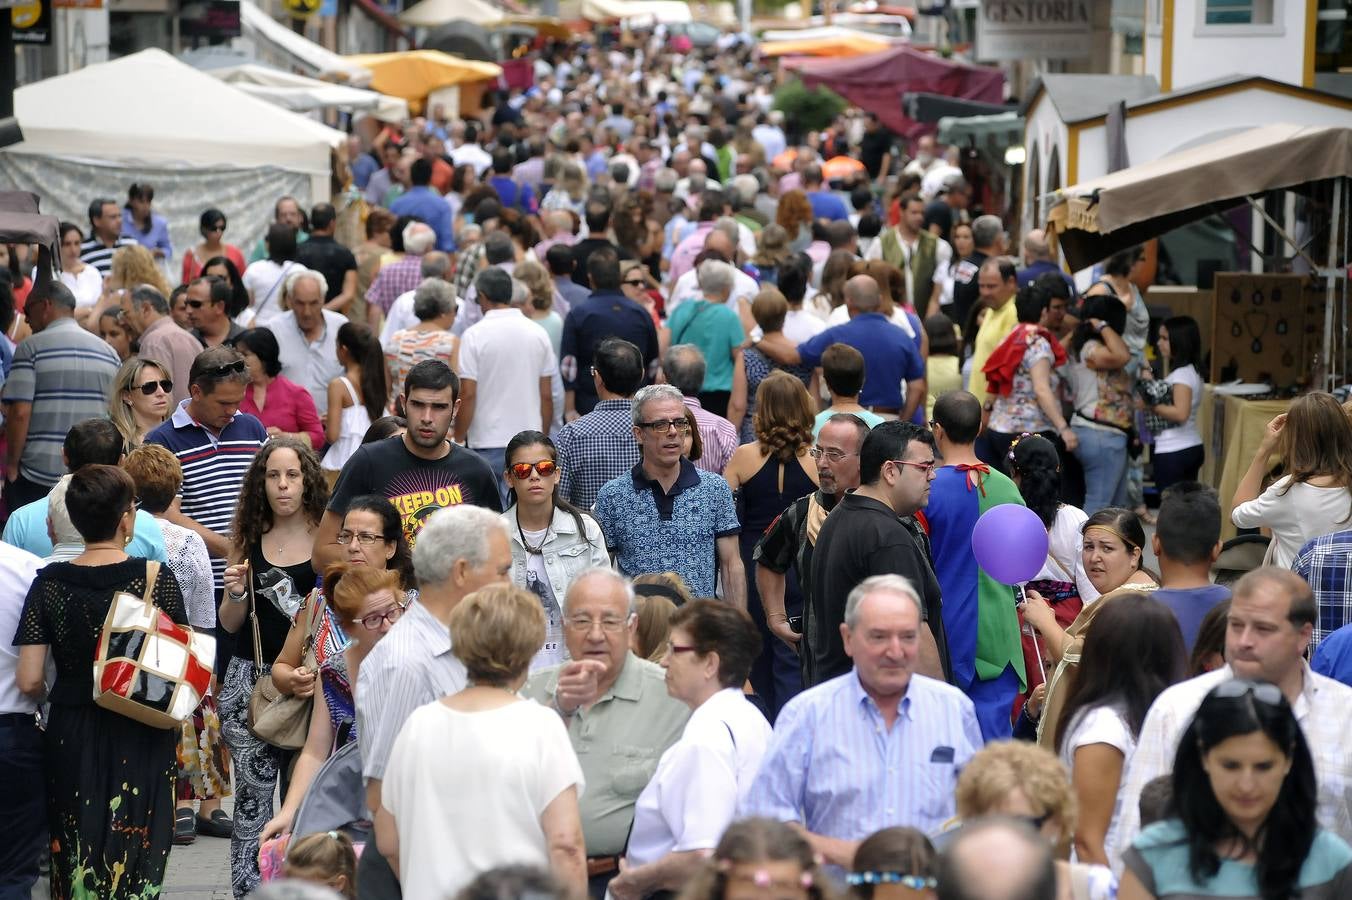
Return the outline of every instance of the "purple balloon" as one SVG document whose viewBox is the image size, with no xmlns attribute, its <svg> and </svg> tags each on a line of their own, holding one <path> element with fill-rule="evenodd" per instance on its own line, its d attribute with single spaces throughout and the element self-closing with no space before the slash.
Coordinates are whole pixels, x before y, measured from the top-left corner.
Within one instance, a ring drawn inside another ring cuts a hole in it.
<svg viewBox="0 0 1352 900">
<path fill-rule="evenodd" d="M 1004 584 L 1013 585 L 1030 580 L 1041 570 L 1046 561 L 1048 552 L 1048 532 L 1037 514 L 1025 506 L 1010 503 L 993 507 L 981 515 L 972 533 L 972 549 L 979 566 L 993 579 Z"/>
</svg>

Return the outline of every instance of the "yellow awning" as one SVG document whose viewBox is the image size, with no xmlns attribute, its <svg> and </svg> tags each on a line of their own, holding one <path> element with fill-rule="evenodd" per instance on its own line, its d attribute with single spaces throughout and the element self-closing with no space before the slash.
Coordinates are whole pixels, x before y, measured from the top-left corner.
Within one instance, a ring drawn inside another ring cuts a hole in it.
<svg viewBox="0 0 1352 900">
<path fill-rule="evenodd" d="M 379 92 L 414 102 L 420 101 L 433 91 L 443 87 L 495 79 L 501 76 L 502 70 L 498 64 L 465 59 L 435 50 L 413 50 L 399 52 L 354 55 L 343 58 L 372 72 L 371 88 Z"/>
<path fill-rule="evenodd" d="M 876 40 L 860 36 L 841 36 L 770 42 L 761 45 L 759 49 L 762 56 L 775 57 L 779 56 L 800 55 L 824 57 L 845 57 L 880 52 L 888 49 L 892 45 L 881 39 Z"/>
</svg>

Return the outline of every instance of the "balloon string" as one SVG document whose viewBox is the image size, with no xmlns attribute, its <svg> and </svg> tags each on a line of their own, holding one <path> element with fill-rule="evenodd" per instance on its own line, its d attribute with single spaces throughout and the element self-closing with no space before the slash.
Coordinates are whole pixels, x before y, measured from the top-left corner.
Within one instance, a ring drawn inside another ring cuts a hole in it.
<svg viewBox="0 0 1352 900">
<path fill-rule="evenodd" d="M 1038 644 L 1038 633 L 1036 628 L 1029 623 L 1025 621 L 1024 626 L 1032 640 L 1035 660 L 1036 660 L 1041 681 L 1045 683 L 1047 679 L 1040 648 Z M 1023 583 L 1017 585 L 1020 597 L 1020 605 L 1026 605 L 1027 599 Z"/>
</svg>

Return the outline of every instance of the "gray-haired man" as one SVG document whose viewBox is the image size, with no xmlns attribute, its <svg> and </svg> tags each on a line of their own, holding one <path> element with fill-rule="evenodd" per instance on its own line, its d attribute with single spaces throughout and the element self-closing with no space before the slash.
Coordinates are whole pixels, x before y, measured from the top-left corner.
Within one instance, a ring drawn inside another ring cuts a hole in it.
<svg viewBox="0 0 1352 900">
<path fill-rule="evenodd" d="M 582 572 L 572 581 L 565 599 L 565 641 L 572 661 L 534 673 L 522 693 L 557 710 L 564 720 L 587 782 L 580 809 L 587 852 L 590 894 L 600 900 L 609 881 L 618 873 L 618 859 L 624 852 L 638 796 L 652 776 L 662 753 L 680 737 L 690 710 L 667 694 L 662 667 L 634 655 L 629 649 L 636 625 L 634 590 L 627 579 L 610 569 L 597 568 Z"/>
<path fill-rule="evenodd" d="M 198 339 L 175 323 L 170 314 L 169 302 L 156 288 L 142 284 L 129 294 L 122 292 L 121 297 L 122 308 L 131 325 L 140 332 L 139 356 L 169 366 L 166 375 L 173 381 L 172 396 L 173 403 L 177 404 L 188 398 L 189 373 L 193 362 L 203 348 Z"/>
</svg>

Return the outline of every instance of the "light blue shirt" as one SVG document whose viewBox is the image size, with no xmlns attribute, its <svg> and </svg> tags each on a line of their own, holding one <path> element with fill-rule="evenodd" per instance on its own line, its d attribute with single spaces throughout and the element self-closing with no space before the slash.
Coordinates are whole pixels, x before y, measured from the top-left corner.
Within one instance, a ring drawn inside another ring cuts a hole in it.
<svg viewBox="0 0 1352 900">
<path fill-rule="evenodd" d="M 167 220 L 163 217 L 152 212 L 149 232 L 143 232 L 136 223 L 129 208 L 124 206 L 122 220 L 122 235 L 136 240 L 140 245 L 153 252 L 158 249 L 162 252 L 166 260 L 172 257 L 173 251 Z"/>
<path fill-rule="evenodd" d="M 13 512 L 4 528 L 3 541 L 45 559 L 53 554 L 53 546 L 47 529 L 48 499 L 45 497 L 21 507 Z M 133 538 L 124 551 L 130 556 L 168 563 L 162 531 L 158 523 L 147 511 L 137 509 Z"/>
<path fill-rule="evenodd" d="M 954 794 L 959 773 L 983 742 L 973 703 L 957 688 L 923 676 L 913 675 L 892 727 L 888 729 L 880 711 L 865 692 L 855 670 L 809 689 L 792 699 L 779 714 L 768 751 L 741 815 L 770 817 L 781 821 L 801 823 L 814 834 L 856 841 L 887 827 L 910 826 L 930 834 L 955 814 Z"/>
</svg>

